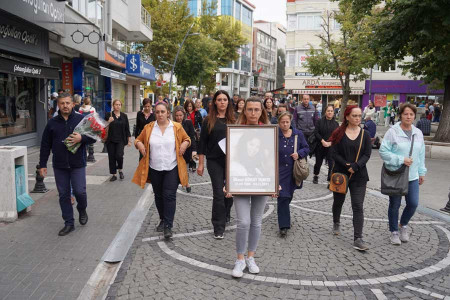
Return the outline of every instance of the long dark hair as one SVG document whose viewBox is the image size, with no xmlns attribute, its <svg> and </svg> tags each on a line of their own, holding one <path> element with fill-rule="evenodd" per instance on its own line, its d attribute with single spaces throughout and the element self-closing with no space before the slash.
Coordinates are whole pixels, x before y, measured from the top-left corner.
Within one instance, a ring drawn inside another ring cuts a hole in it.
<svg viewBox="0 0 450 300">
<path fill-rule="evenodd" d="M 247 119 L 245 115 L 246 107 L 247 109 L 247 104 L 250 102 L 256 102 L 261 104 L 261 115 L 258 121 L 259 122 L 265 124 L 269 124 L 270 122 L 268 121 L 270 121 L 268 117 L 267 112 L 263 104 L 263 103 L 259 97 L 254 96 L 249 98 L 245 101 L 245 104 L 243 110 L 238 119 L 237 124 L 244 124 L 244 126 L 247 122 Z"/>
<path fill-rule="evenodd" d="M 344 120 L 342 124 L 337 128 L 334 130 L 328 141 L 332 143 L 332 145 L 338 144 L 341 140 L 343 137 L 345 133 L 345 131 L 348 125 L 348 121 L 345 117 L 349 116 L 352 110 L 359 107 L 355 105 L 350 105 L 352 106 L 347 106 L 345 111 L 344 114 Z"/>
<path fill-rule="evenodd" d="M 212 103 L 213 101 L 211 108 L 207 117 L 207 123 L 208 133 L 211 133 L 216 123 L 218 118 L 217 117 L 218 112 L 217 107 L 215 102 L 218 96 L 222 94 L 226 96 L 228 100 L 228 103 L 227 108 L 225 114 L 226 124 L 233 124 L 235 123 L 235 119 L 233 105 L 230 98 L 229 94 L 225 91 L 223 90 L 219 90 L 214 94 L 213 98 Z"/>
</svg>

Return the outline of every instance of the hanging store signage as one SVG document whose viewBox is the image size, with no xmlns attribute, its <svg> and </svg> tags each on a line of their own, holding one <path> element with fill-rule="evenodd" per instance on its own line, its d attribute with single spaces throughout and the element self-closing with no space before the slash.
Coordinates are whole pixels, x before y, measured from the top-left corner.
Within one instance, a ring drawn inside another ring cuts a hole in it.
<svg viewBox="0 0 450 300">
<path fill-rule="evenodd" d="M 65 9 L 65 2 L 53 0 L 10 0 L 6 1 L 1 1 L 1 9 L 9 13 L 17 16 L 27 21 L 60 35 L 64 35 L 64 28 L 62 23 L 64 23 Z"/>
<path fill-rule="evenodd" d="M 62 89 L 71 93 L 69 94 L 73 94 L 73 72 L 72 63 L 63 63 L 62 66 Z"/>
<path fill-rule="evenodd" d="M 114 65 L 122 68 L 126 68 L 126 55 L 125 53 L 110 45 L 106 44 L 105 43 L 104 60 L 105 61 Z"/>
<path fill-rule="evenodd" d="M 103 76 L 108 77 L 114 79 L 125 81 L 126 81 L 126 75 L 123 73 L 112 70 L 107 68 L 101 67 L 100 68 L 102 77 Z"/>
<path fill-rule="evenodd" d="M 40 78 L 51 79 L 59 79 L 59 71 L 57 68 L 53 68 L 48 66 L 37 64 L 32 64 L 26 63 L 10 58 L 0 57 L 0 72 L 4 72 L 12 74 L 19 76 Z"/>
<path fill-rule="evenodd" d="M 126 68 L 125 72 L 130 75 L 142 78 L 151 81 L 156 81 L 155 74 L 156 74 L 155 69 L 153 66 L 147 63 L 142 60 L 139 54 L 128 54 L 126 60 Z"/>
</svg>

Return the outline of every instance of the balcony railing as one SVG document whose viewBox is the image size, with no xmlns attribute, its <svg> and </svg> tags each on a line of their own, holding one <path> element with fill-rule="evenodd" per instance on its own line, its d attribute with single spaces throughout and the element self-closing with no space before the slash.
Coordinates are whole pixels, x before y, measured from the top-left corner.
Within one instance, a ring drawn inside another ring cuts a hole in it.
<svg viewBox="0 0 450 300">
<path fill-rule="evenodd" d="M 142 6 L 141 7 L 141 21 L 144 25 L 150 29 L 151 29 L 151 16 L 149 12 Z"/>
</svg>

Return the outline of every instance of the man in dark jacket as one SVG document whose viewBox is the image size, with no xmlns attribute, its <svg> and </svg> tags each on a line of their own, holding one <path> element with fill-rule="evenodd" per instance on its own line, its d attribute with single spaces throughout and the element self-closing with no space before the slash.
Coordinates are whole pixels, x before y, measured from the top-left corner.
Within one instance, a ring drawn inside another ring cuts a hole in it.
<svg viewBox="0 0 450 300">
<path fill-rule="evenodd" d="M 59 236 L 65 236 L 74 230 L 74 223 L 73 210 L 71 202 L 71 185 L 77 202 L 77 209 L 79 212 L 79 221 L 81 225 L 85 225 L 88 220 L 88 216 L 86 212 L 87 203 L 86 184 L 86 149 L 85 145 L 95 143 L 94 139 L 73 132 L 74 129 L 83 118 L 82 114 L 78 114 L 73 110 L 74 104 L 70 93 L 62 93 L 57 98 L 59 110 L 58 115 L 50 120 L 46 126 L 42 138 L 40 152 L 40 174 L 45 177 L 47 174 L 47 163 L 51 150 L 53 155 L 52 160 L 55 180 L 59 195 L 59 200 L 63 218 L 65 222 L 64 228 L 59 231 Z M 71 144 L 81 143 L 81 146 L 74 155 L 69 151 L 63 142 L 67 138 Z"/>
<path fill-rule="evenodd" d="M 315 108 L 310 102 L 310 97 L 308 94 L 304 94 L 302 98 L 302 103 L 296 107 L 293 116 L 294 123 L 297 129 L 301 130 L 304 135 L 306 140 L 313 134 L 315 128 L 315 124 L 317 120 L 317 113 Z"/>
</svg>

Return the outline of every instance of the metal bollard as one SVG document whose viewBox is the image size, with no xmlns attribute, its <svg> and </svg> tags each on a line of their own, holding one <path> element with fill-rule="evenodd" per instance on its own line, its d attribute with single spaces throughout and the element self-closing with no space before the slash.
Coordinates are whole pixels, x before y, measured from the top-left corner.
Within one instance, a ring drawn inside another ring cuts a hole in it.
<svg viewBox="0 0 450 300">
<path fill-rule="evenodd" d="M 44 183 L 44 177 L 40 175 L 40 164 L 36 165 L 36 181 L 35 186 L 32 192 L 33 193 L 45 193 L 49 191 L 46 187 Z"/>
<path fill-rule="evenodd" d="M 94 155 L 94 144 L 90 144 L 87 146 L 88 150 L 87 162 L 96 162 Z"/>
</svg>

